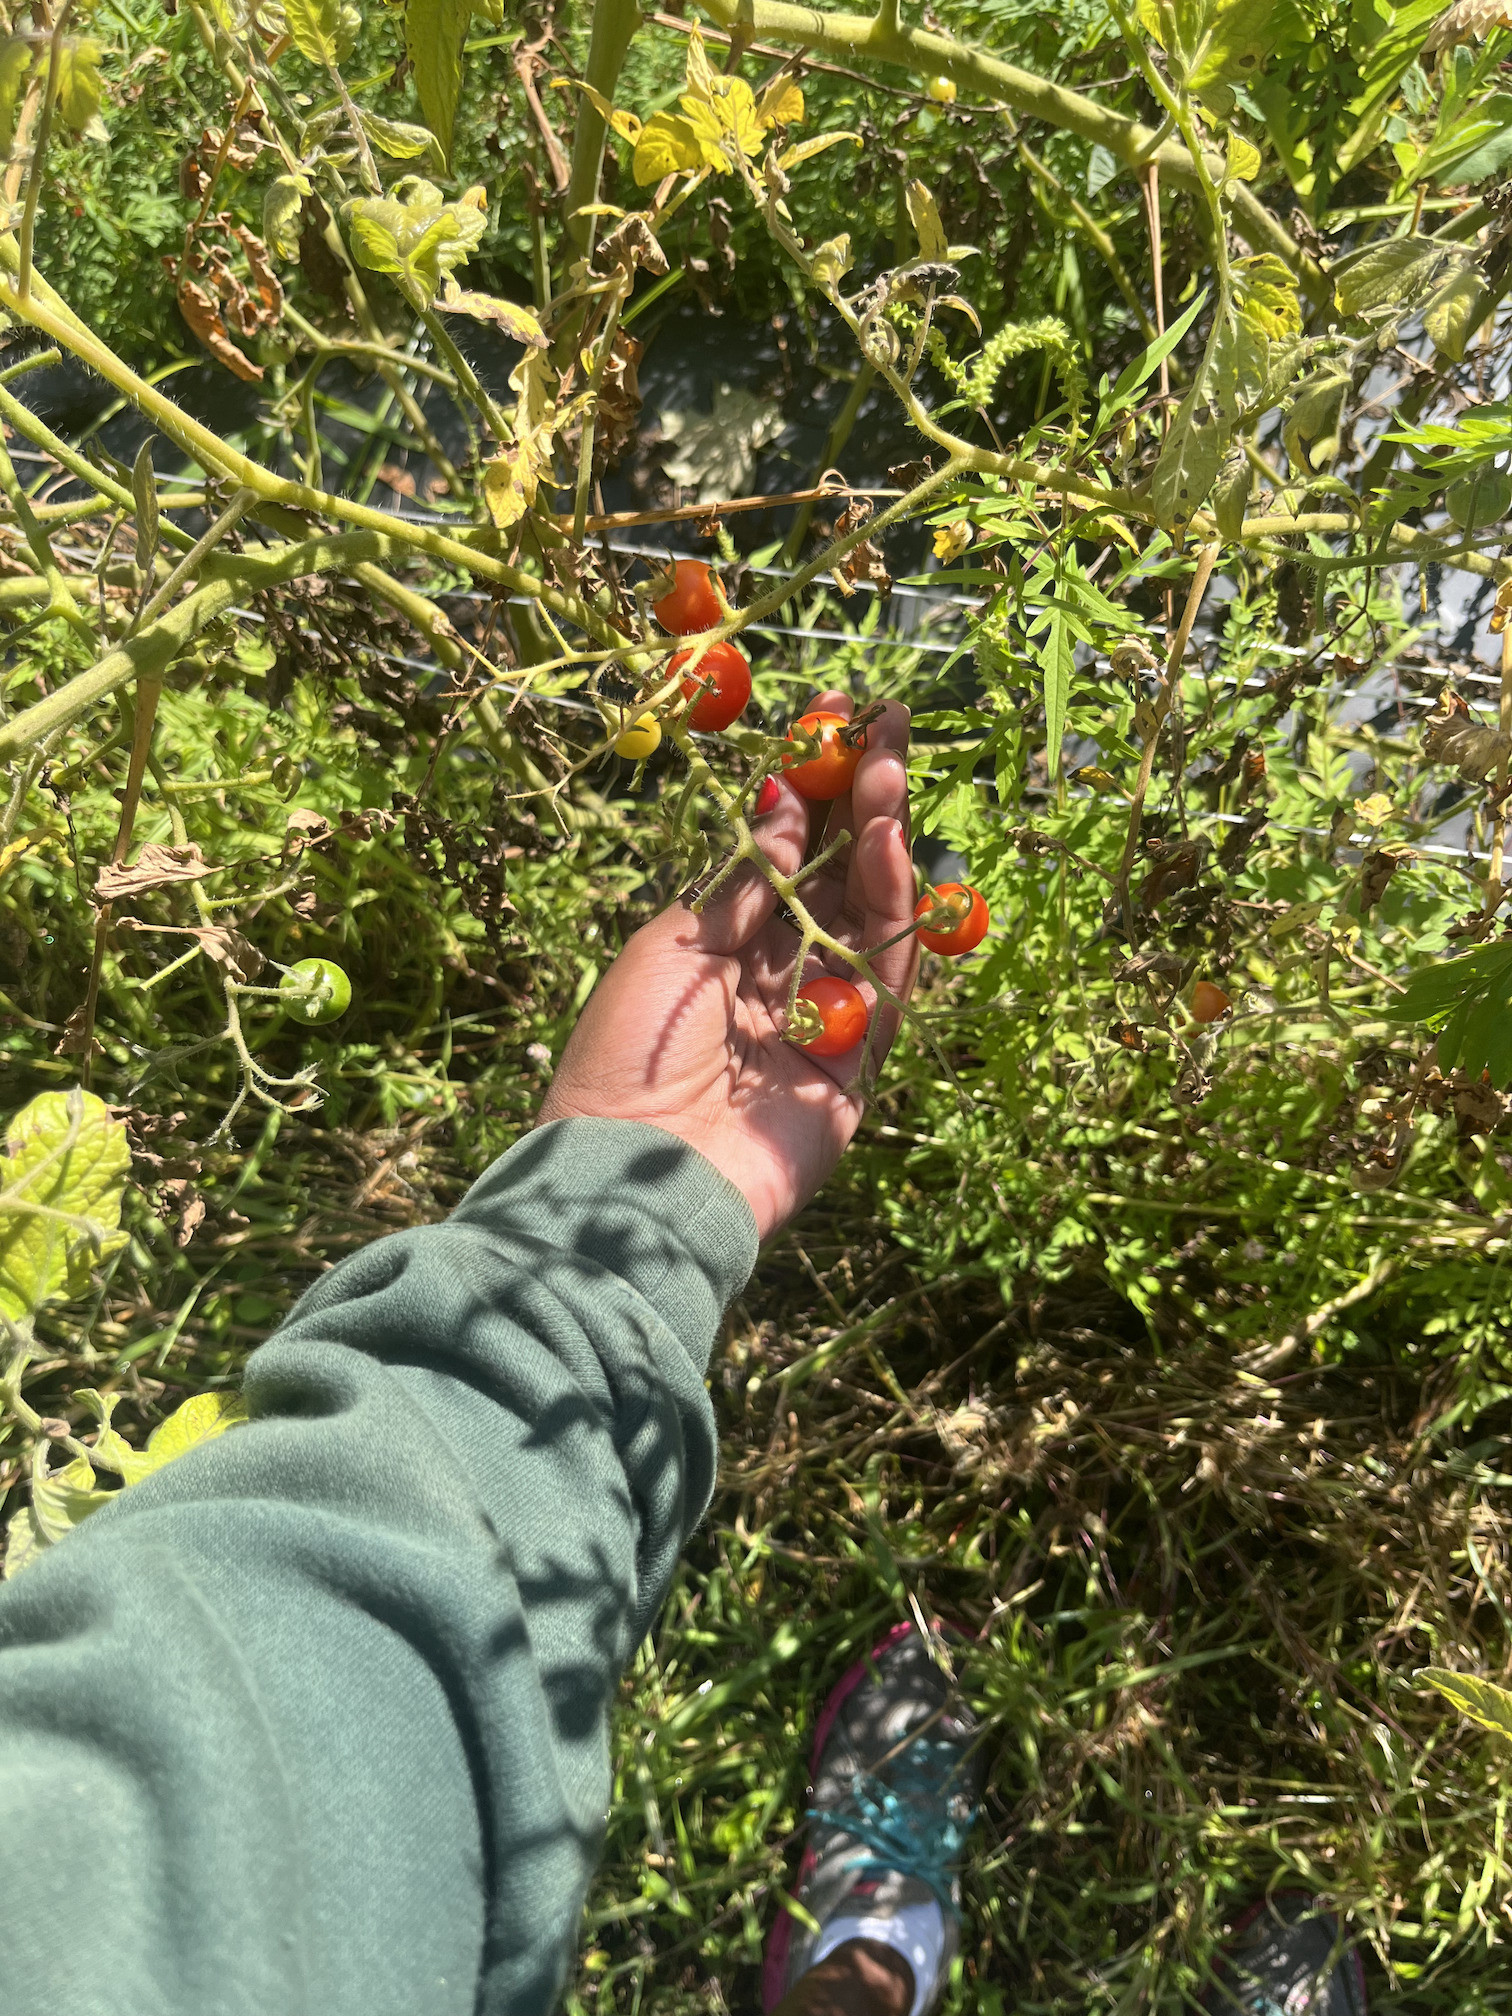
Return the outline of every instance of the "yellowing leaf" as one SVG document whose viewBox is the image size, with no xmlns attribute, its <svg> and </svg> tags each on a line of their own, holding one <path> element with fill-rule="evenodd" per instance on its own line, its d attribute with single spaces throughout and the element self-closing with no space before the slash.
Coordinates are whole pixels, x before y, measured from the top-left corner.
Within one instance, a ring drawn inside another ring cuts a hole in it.
<svg viewBox="0 0 1512 2016">
<path fill-rule="evenodd" d="M 1378 792 L 1354 801 L 1356 814 L 1364 823 L 1373 829 L 1378 828 L 1392 815 L 1394 809 L 1391 799 L 1383 793 Z"/>
<path fill-rule="evenodd" d="M 472 14 L 471 0 L 407 0 L 405 11 L 405 41 L 425 122 L 449 159 L 456 111 L 461 86 L 464 36 Z"/>
<path fill-rule="evenodd" d="M 553 88 L 562 90 L 576 88 L 586 96 L 604 121 L 617 134 L 634 145 L 642 132 L 642 123 L 636 115 L 628 111 L 616 109 L 602 94 L 583 80 L 567 78 L 552 79 Z"/>
<path fill-rule="evenodd" d="M 1467 344 L 1486 316 L 1490 295 L 1478 270 L 1471 262 L 1456 266 L 1448 278 L 1437 287 L 1424 309 L 1424 328 L 1437 350 L 1454 362 L 1462 361 Z"/>
<path fill-rule="evenodd" d="M 297 260 L 299 253 L 301 205 L 311 187 L 308 178 L 299 173 L 280 175 L 269 185 L 264 197 L 262 235 L 267 246 L 278 256 L 287 260 Z"/>
<path fill-rule="evenodd" d="M 337 39 L 340 28 L 340 0 L 285 0 L 285 16 L 291 37 L 300 53 L 313 63 L 328 66 L 336 61 Z"/>
<path fill-rule="evenodd" d="M 754 98 L 749 86 L 741 77 L 715 77 L 711 103 L 713 112 L 722 133 L 730 136 L 747 156 L 755 156 L 760 150 L 765 129 L 757 114 Z M 683 109 L 697 118 L 686 102 Z"/>
<path fill-rule="evenodd" d="M 28 39 L 15 35 L 0 46 L 0 153 L 9 154 L 14 140 L 15 114 L 21 88 L 31 71 L 34 53 Z"/>
<path fill-rule="evenodd" d="M 689 120 L 677 114 L 661 111 L 646 122 L 635 145 L 633 172 L 637 185 L 644 187 L 660 182 L 667 175 L 695 171 L 704 165 L 704 147 L 699 135 Z"/>
<path fill-rule="evenodd" d="M 852 250 L 849 233 L 843 233 L 819 245 L 810 256 L 811 269 L 816 283 L 822 287 L 831 287 L 837 284 L 852 265 Z"/>
<path fill-rule="evenodd" d="M 859 148 L 862 144 L 861 135 L 848 131 L 836 131 L 811 138 L 781 151 L 777 158 L 777 166 L 785 172 L 822 153 L 834 145 L 846 141 L 852 142 Z"/>
<path fill-rule="evenodd" d="M 77 1090 L 40 1094 L 14 1118 L 5 1138 L 6 1156 L 0 1160 L 0 1314 L 18 1322 L 53 1300 L 73 1298 L 85 1292 L 96 1263 L 126 1242 L 118 1230 L 123 1188 L 130 1160 L 125 1130 L 97 1096 Z"/>
<path fill-rule="evenodd" d="M 780 77 L 761 94 L 756 106 L 757 117 L 764 128 L 777 124 L 790 125 L 802 123 L 805 117 L 805 103 L 802 91 L 790 78 Z"/>
<path fill-rule="evenodd" d="M 133 1455 L 123 1473 L 128 1484 L 133 1484 L 184 1454 L 249 1419 L 242 1396 L 218 1390 L 191 1396 L 151 1433 L 145 1451 Z"/>
<path fill-rule="evenodd" d="M 948 249 L 948 240 L 931 192 L 921 180 L 916 179 L 909 182 L 906 189 L 907 208 L 918 239 L 920 259 L 930 263 L 945 261 Z"/>
<path fill-rule="evenodd" d="M 1275 254 L 1261 254 L 1235 262 L 1240 317 L 1272 342 L 1299 334 L 1302 324 L 1301 306 L 1295 279 L 1283 262 Z"/>
<path fill-rule="evenodd" d="M 546 347 L 548 339 L 537 318 L 530 310 L 501 298 L 459 290 L 455 282 L 449 282 L 436 306 L 448 312 L 462 313 L 481 321 L 493 323 L 515 341 L 540 348 Z"/>
<path fill-rule="evenodd" d="M 59 115 L 73 131 L 90 138 L 105 138 L 105 129 L 99 117 L 103 86 L 99 65 L 105 47 L 100 41 L 86 38 L 75 41 L 65 41 L 60 52 L 59 78 L 56 104 Z"/>
<path fill-rule="evenodd" d="M 501 455 L 483 466 L 483 498 L 496 528 L 506 529 L 515 524 L 534 503 L 541 478 L 550 469 L 554 428 L 557 418 L 553 397 L 556 385 L 555 373 L 540 350 L 530 349 L 509 379 L 518 394 L 513 420 L 515 440 Z"/>
<path fill-rule="evenodd" d="M 689 37 L 685 71 L 685 90 L 695 97 L 708 100 L 712 97 L 716 80 L 701 33 L 695 25 Z"/>
<path fill-rule="evenodd" d="M 1230 129 L 1226 142 L 1225 181 L 1252 181 L 1258 174 L 1262 164 L 1260 152 L 1248 139 Z"/>
<path fill-rule="evenodd" d="M 1503 1737 L 1512 1739 L 1512 1692 L 1476 1676 L 1430 1667 L 1422 1670 L 1419 1677 L 1425 1680 L 1466 1716 L 1481 1726 Z"/>
</svg>

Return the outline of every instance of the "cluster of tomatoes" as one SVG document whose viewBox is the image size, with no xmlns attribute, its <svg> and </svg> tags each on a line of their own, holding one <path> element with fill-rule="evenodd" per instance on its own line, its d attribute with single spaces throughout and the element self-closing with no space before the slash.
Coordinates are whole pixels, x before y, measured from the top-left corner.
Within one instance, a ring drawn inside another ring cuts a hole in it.
<svg viewBox="0 0 1512 2016">
<path fill-rule="evenodd" d="M 730 727 L 748 704 L 752 689 L 751 665 L 743 652 L 727 639 L 707 646 L 694 664 L 694 651 L 677 652 L 670 661 L 669 676 L 691 666 L 680 682 L 683 697 L 691 702 L 684 720 L 691 730 L 716 733 Z M 730 612 L 707 564 L 699 559 L 677 560 L 673 589 L 652 606 L 658 621 L 670 635 L 683 636 L 704 632 L 726 621 Z M 614 745 L 617 755 L 638 762 L 653 753 L 661 742 L 661 728 L 653 714 L 643 714 L 620 734 Z"/>
<path fill-rule="evenodd" d="M 861 1042 L 867 1028 L 868 1014 L 863 995 L 853 982 L 827 974 L 805 984 L 798 989 L 799 1017 L 793 1038 L 811 1055 L 824 1057 L 844 1055 Z M 925 948 L 942 956 L 957 957 L 977 948 L 989 928 L 990 916 L 984 897 L 970 885 L 950 881 L 927 888 L 914 909 L 915 936 Z"/>
</svg>

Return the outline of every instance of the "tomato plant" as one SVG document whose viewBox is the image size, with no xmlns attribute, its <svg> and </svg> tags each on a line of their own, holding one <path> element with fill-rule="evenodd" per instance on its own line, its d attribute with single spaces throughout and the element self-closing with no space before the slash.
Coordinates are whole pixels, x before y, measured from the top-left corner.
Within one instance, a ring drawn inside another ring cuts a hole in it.
<svg viewBox="0 0 1512 2016">
<path fill-rule="evenodd" d="M 820 709 L 802 716 L 796 726 L 819 741 L 818 753 L 809 756 L 797 745 L 783 755 L 782 766 L 787 780 L 800 795 L 812 801 L 834 800 L 849 789 L 866 744 L 866 728 L 854 729 L 847 717 Z"/>
<path fill-rule="evenodd" d="M 685 718 L 688 726 L 697 731 L 716 732 L 727 728 L 743 711 L 751 697 L 752 681 L 750 664 L 744 653 L 732 642 L 722 641 L 709 646 L 700 656 L 692 651 L 674 654 L 669 667 L 669 677 L 685 665 L 697 665 L 683 678 L 681 690 L 686 699 L 697 695 Z"/>
<path fill-rule="evenodd" d="M 658 621 L 671 635 L 686 635 L 714 628 L 725 620 L 728 611 L 722 595 L 707 563 L 697 559 L 679 559 L 675 565 L 675 586 L 652 606 Z"/>
<path fill-rule="evenodd" d="M 833 1057 L 847 1054 L 863 1040 L 869 1018 L 864 998 L 855 983 L 836 976 L 823 975 L 799 987 L 796 998 L 797 1006 L 791 1037 L 811 1055 L 818 1057 Z"/>
<path fill-rule="evenodd" d="M 294 1019 L 311 1026 L 328 1023 L 342 1016 L 351 1004 L 352 990 L 349 976 L 339 964 L 325 957 L 307 957 L 290 966 L 279 981 L 279 1002 Z"/>
<path fill-rule="evenodd" d="M 919 926 L 917 934 L 920 944 L 934 953 L 954 957 L 973 950 L 981 942 L 989 927 L 989 910 L 984 898 L 972 886 L 954 882 L 946 882 L 927 889 L 918 901 L 914 914 Z"/>
</svg>

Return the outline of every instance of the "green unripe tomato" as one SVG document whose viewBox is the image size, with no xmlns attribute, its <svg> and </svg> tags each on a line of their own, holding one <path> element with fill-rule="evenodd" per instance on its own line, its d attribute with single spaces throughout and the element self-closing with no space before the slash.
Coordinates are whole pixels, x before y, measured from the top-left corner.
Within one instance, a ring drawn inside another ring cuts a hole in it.
<svg viewBox="0 0 1512 2016">
<path fill-rule="evenodd" d="M 1449 486 L 1444 500 L 1450 519 L 1461 529 L 1469 531 L 1487 527 L 1506 517 L 1512 505 L 1512 475 L 1488 470 L 1458 480 Z"/>
<path fill-rule="evenodd" d="M 352 991 L 350 979 L 341 966 L 326 958 L 312 957 L 299 961 L 285 972 L 279 986 L 280 1001 L 288 1014 L 306 1025 L 319 1025 L 333 1021 L 345 1013 L 351 1003 Z"/>
</svg>

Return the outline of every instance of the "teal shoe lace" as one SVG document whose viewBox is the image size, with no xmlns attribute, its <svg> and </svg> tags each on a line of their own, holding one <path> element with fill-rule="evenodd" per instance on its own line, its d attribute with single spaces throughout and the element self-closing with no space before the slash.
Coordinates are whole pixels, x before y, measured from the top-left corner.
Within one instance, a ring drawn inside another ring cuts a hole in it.
<svg viewBox="0 0 1512 2016">
<path fill-rule="evenodd" d="M 864 1874 L 898 1873 L 926 1883 L 946 1911 L 954 1910 L 952 1872 L 959 1862 L 976 1815 L 974 1804 L 958 1816 L 949 1809 L 962 1758 L 962 1746 L 948 1739 L 922 1737 L 908 1745 L 892 1765 L 891 1783 L 863 1771 L 853 1777 L 848 1804 L 841 1810 L 810 1809 L 809 1820 L 832 1826 L 855 1839 L 869 1852 L 861 1867 Z"/>
</svg>

